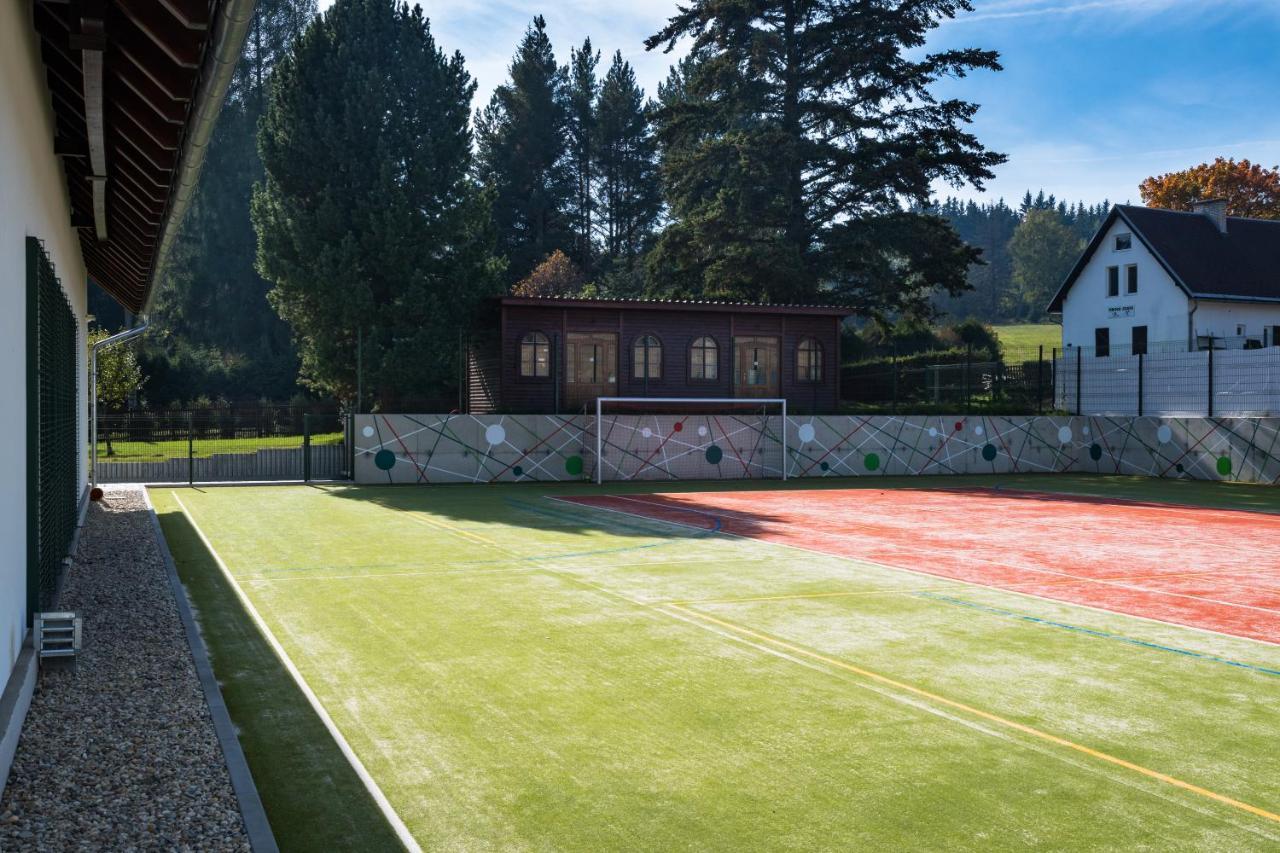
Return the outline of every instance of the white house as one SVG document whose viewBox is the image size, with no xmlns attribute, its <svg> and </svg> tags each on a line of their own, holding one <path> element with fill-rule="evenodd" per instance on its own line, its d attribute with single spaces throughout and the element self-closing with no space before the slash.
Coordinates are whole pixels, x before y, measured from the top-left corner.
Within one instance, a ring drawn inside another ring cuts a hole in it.
<svg viewBox="0 0 1280 853">
<path fill-rule="evenodd" d="M 56 605 L 58 582 L 87 500 L 87 285 L 91 278 L 134 314 L 145 312 L 160 260 L 193 193 L 201 163 L 250 19 L 253 0 L 176 0 L 142 3 L 102 0 L 92 3 L 9 0 L 0 3 L 0 393 L 8 413 L 0 422 L 0 556 L 0 791 L 6 780 L 35 679 L 35 660 L 27 642 L 33 612 Z"/>
<path fill-rule="evenodd" d="M 1225 216 L 1225 200 L 1197 202 L 1193 213 L 1123 205 L 1114 207 L 1053 299 L 1048 310 L 1061 315 L 1063 349 L 1084 348 L 1085 357 L 1208 349 L 1211 339 L 1215 348 L 1250 349 L 1280 345 L 1280 222 Z"/>
</svg>

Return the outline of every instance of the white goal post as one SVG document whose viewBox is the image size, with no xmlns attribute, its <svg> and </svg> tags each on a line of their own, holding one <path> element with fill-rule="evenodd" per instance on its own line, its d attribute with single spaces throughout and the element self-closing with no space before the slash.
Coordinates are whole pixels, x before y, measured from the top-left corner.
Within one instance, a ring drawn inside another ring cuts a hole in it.
<svg viewBox="0 0 1280 853">
<path fill-rule="evenodd" d="M 685 406 L 705 412 L 709 407 L 724 406 L 725 410 L 719 414 L 728 415 L 732 409 L 740 410 L 750 407 L 779 407 L 782 425 L 778 431 L 778 440 L 781 446 L 781 462 L 778 469 L 782 480 L 787 480 L 787 400 L 783 398 L 708 398 L 686 397 L 597 397 L 595 417 L 595 482 L 602 485 L 604 481 L 606 435 L 603 426 L 607 407 L 611 404 L 635 406 L 640 405 L 650 405 L 668 410 L 665 414 L 671 414 L 680 407 Z M 638 416 L 653 415 L 657 412 L 634 411 L 625 414 Z M 743 465 L 744 471 L 749 471 L 748 465 L 739 458 L 739 463 Z M 677 425 L 674 430 L 680 430 L 681 426 Z"/>
</svg>

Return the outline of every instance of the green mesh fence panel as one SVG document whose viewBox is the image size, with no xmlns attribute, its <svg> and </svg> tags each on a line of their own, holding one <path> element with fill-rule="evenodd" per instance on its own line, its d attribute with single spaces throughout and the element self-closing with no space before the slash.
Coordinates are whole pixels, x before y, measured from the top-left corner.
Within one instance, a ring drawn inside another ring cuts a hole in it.
<svg viewBox="0 0 1280 853">
<path fill-rule="evenodd" d="M 51 263 L 39 240 L 27 237 L 28 489 L 28 619 L 33 612 L 48 609 L 54 604 L 63 565 L 75 531 L 78 499 L 77 360 L 80 344 L 75 318 Z"/>
</svg>

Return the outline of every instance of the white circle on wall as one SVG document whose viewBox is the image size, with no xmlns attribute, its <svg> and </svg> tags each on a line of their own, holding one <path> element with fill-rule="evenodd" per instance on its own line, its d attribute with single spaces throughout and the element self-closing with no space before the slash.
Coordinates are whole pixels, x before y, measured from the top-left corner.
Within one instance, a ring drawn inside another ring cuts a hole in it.
<svg viewBox="0 0 1280 853">
<path fill-rule="evenodd" d="M 1091 434 L 1091 428 L 1088 426 L 1084 426 L 1082 430 L 1083 435 L 1087 436 Z"/>
<path fill-rule="evenodd" d="M 806 423 L 799 426 L 798 431 L 798 437 L 801 442 L 804 443 L 812 442 L 815 437 L 815 430 L 812 424 Z"/>
<path fill-rule="evenodd" d="M 938 434 L 938 431 L 936 427 L 930 427 L 928 431 L 929 438 L 937 438 Z"/>
<path fill-rule="evenodd" d="M 984 435 L 984 427 L 980 425 L 974 427 L 974 431 L 975 435 L 980 436 Z"/>
<path fill-rule="evenodd" d="M 649 427 L 645 427 L 641 429 L 641 434 L 643 438 L 648 439 L 652 437 L 652 431 Z"/>
<path fill-rule="evenodd" d="M 502 444 L 506 438 L 505 428 L 498 424 L 492 424 L 485 429 L 485 440 L 491 445 L 495 445 Z"/>
<path fill-rule="evenodd" d="M 705 437 L 708 432 L 707 428 L 704 424 L 704 426 L 699 426 L 697 432 L 700 437 Z"/>
<path fill-rule="evenodd" d="M 366 438 L 370 438 L 374 436 L 375 432 L 374 428 L 371 426 L 365 426 L 362 430 L 362 435 Z"/>
<path fill-rule="evenodd" d="M 1172 440 L 1172 429 L 1166 424 L 1160 426 L 1157 430 L 1156 436 L 1159 443 L 1166 444 Z"/>
<path fill-rule="evenodd" d="M 1073 435 L 1069 426 L 1061 426 L 1058 431 L 1058 437 L 1060 444 L 1065 444 L 1072 441 Z"/>
</svg>

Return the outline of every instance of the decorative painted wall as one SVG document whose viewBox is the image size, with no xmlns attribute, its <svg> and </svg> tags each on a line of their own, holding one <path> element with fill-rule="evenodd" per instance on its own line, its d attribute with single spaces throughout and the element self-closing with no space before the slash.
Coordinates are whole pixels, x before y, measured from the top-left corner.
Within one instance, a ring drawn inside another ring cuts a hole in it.
<svg viewBox="0 0 1280 853">
<path fill-rule="evenodd" d="M 1031 416 L 998 417 L 984 416 L 809 416 L 788 418 L 785 431 L 787 477 L 1084 472 L 1268 483 L 1280 482 L 1280 418 L 1240 419 Z M 595 416 L 509 415 L 362 415 L 355 418 L 355 480 L 361 484 L 594 480 L 596 468 Z M 782 419 L 777 416 L 706 415 L 605 416 L 602 461 L 605 481 L 640 480 L 779 478 L 783 467 Z"/>
</svg>

